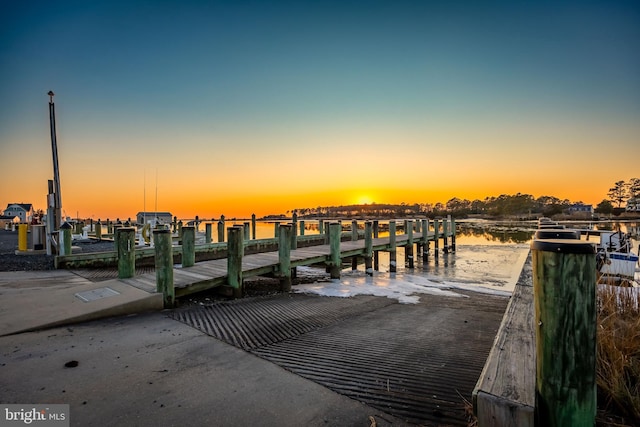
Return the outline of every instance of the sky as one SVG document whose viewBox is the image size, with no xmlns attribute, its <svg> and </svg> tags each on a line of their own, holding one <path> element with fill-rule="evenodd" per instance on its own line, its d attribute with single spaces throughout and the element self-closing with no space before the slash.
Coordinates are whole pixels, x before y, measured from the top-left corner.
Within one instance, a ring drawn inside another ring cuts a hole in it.
<svg viewBox="0 0 640 427">
<path fill-rule="evenodd" d="M 0 30 L 0 209 L 11 203 L 32 203 L 36 209 L 46 209 L 47 181 L 53 178 L 48 91 L 54 92 L 62 207 L 65 216 L 97 219 L 134 217 L 138 211 L 168 211 L 181 218 L 280 214 L 298 208 L 368 203 L 446 203 L 450 198 L 473 199 L 520 193 L 599 204 L 616 181 L 640 177 L 640 3 L 631 1 L 273 1 L 32 1 L 2 2 Z"/>
</svg>

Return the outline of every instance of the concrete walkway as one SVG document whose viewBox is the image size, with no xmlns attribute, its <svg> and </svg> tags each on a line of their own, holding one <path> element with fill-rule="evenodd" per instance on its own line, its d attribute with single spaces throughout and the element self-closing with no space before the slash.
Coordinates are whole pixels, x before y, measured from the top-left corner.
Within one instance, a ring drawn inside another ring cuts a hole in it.
<svg viewBox="0 0 640 427">
<path fill-rule="evenodd" d="M 162 295 L 141 290 L 116 279 L 95 283 L 66 270 L 50 270 L 48 271 L 32 271 L 0 272 L 0 336 L 35 330 L 108 317 L 145 312 L 151 310 L 159 310 L 163 308 Z"/>
</svg>

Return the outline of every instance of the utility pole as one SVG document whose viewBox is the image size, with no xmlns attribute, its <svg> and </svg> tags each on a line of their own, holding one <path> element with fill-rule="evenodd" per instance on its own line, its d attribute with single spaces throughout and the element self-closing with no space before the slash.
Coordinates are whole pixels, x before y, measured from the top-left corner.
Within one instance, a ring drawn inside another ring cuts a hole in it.
<svg viewBox="0 0 640 427">
<path fill-rule="evenodd" d="M 53 207 L 54 218 L 52 231 L 58 230 L 62 222 L 62 215 L 60 183 L 56 134 L 55 111 L 55 105 L 53 101 L 54 94 L 52 90 L 47 93 L 50 96 L 49 107 L 50 128 L 53 163 L 53 171 L 54 175 L 53 184 L 53 194 L 48 195 L 53 199 L 49 201 L 49 206 Z"/>
</svg>

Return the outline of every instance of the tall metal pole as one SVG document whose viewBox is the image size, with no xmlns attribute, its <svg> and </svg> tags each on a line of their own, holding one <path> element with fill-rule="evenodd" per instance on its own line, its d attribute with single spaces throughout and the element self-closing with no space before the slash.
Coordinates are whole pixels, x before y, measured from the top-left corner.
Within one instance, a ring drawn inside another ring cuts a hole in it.
<svg viewBox="0 0 640 427">
<path fill-rule="evenodd" d="M 53 163 L 54 181 L 53 179 L 54 189 L 54 230 L 59 229 L 62 220 L 61 211 L 62 213 L 61 204 L 60 182 L 59 173 L 57 145 L 56 135 L 55 112 L 55 105 L 53 101 L 54 92 L 50 91 L 47 93 L 50 97 L 49 107 L 51 140 Z"/>
</svg>

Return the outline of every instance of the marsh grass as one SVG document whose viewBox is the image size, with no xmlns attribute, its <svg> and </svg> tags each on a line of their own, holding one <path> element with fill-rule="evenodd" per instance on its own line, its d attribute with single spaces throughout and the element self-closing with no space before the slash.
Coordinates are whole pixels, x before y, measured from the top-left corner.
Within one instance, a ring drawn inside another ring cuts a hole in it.
<svg viewBox="0 0 640 427">
<path fill-rule="evenodd" d="M 640 293 L 637 288 L 633 288 L 614 286 L 598 286 L 598 300 L 597 363 L 596 371 L 598 392 L 599 425 L 640 425 Z"/>
</svg>

